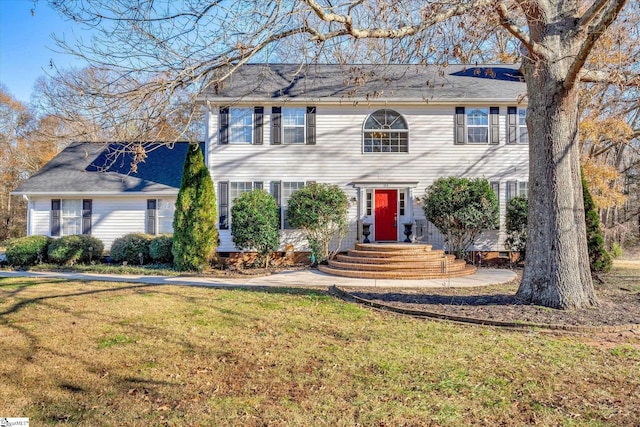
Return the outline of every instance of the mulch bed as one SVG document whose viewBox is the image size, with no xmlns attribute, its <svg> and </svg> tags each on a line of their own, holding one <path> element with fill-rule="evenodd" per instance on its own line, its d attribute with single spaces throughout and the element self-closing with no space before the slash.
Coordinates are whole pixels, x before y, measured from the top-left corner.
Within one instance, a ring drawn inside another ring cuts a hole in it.
<svg viewBox="0 0 640 427">
<path fill-rule="evenodd" d="M 521 272 L 519 272 L 519 278 L 507 284 L 477 288 L 400 289 L 360 288 L 342 288 L 352 295 L 369 301 L 403 309 L 425 311 L 453 316 L 504 322 L 523 322 L 539 324 L 578 326 L 614 326 L 640 323 L 640 292 L 636 292 L 619 285 L 596 285 L 600 306 L 593 308 L 566 310 L 558 310 L 526 304 L 516 298 L 515 294 L 520 280 Z"/>
</svg>

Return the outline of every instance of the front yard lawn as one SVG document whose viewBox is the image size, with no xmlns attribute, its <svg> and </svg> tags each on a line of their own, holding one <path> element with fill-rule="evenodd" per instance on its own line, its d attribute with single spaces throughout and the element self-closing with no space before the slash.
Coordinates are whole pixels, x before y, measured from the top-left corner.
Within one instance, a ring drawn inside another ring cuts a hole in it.
<svg viewBox="0 0 640 427">
<path fill-rule="evenodd" d="M 640 418 L 640 352 L 637 341 L 597 347 L 578 336 L 558 336 L 536 332 L 518 332 L 413 319 L 379 312 L 334 299 L 317 290 L 225 290 L 189 287 L 0 278 L 0 378 L 0 416 L 29 417 L 32 425 L 69 424 L 84 426 L 159 425 L 328 426 L 505 425 L 589 425 L 634 426 Z"/>
</svg>

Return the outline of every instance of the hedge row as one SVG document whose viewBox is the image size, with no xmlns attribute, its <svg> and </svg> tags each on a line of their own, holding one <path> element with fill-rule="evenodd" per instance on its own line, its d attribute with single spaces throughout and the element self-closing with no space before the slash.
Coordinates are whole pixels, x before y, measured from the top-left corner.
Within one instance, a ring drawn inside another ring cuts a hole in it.
<svg viewBox="0 0 640 427">
<path fill-rule="evenodd" d="M 100 260 L 105 246 L 100 239 L 87 235 L 79 235 L 65 236 L 58 239 L 53 239 L 46 236 L 36 235 L 11 240 L 7 244 L 6 255 L 8 264 L 16 266 L 29 266 L 41 263 L 49 262 L 61 265 L 71 265 L 79 263 L 89 263 Z M 125 261 L 129 264 L 141 265 L 151 262 L 160 263 L 173 263 L 172 246 L 173 238 L 167 235 L 155 236 L 137 233 L 132 233 L 117 239 L 113 242 L 111 250 L 111 257 L 116 263 Z"/>
</svg>

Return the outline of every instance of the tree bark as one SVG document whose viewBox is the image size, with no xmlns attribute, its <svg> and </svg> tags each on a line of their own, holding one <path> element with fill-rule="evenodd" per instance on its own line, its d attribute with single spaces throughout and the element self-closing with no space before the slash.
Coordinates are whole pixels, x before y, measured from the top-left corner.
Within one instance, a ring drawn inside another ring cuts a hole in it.
<svg viewBox="0 0 640 427">
<path fill-rule="evenodd" d="M 568 68 L 567 61 L 538 61 L 528 59 L 523 62 L 523 69 L 528 88 L 527 120 L 530 142 L 529 151 L 529 201 L 527 255 L 523 279 L 517 294 L 520 299 L 533 304 L 563 309 L 596 305 L 597 301 L 591 276 L 587 247 L 582 185 L 580 177 L 580 161 L 577 137 L 578 125 L 578 93 L 575 85 L 566 88 L 565 79 Z"/>
</svg>

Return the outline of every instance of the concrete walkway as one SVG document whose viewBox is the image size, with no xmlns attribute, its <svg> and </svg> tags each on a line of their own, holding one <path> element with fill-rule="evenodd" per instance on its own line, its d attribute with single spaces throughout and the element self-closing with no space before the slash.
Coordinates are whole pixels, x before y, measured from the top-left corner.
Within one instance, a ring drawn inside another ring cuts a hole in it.
<svg viewBox="0 0 640 427">
<path fill-rule="evenodd" d="M 476 274 L 464 277 L 447 279 L 399 280 L 385 279 L 381 280 L 369 279 L 357 279 L 333 276 L 314 270 L 306 270 L 286 271 L 266 276 L 250 276 L 239 278 L 223 278 L 192 276 L 161 276 L 127 275 L 61 272 L 13 271 L 0 271 L 0 277 L 27 277 L 60 278 L 81 281 L 102 281 L 155 284 L 160 285 L 181 285 L 219 287 L 261 286 L 274 287 L 316 287 L 327 288 L 333 285 L 341 287 L 415 288 L 462 287 L 473 287 L 504 283 L 516 279 L 516 273 L 507 269 L 479 269 Z"/>
</svg>

